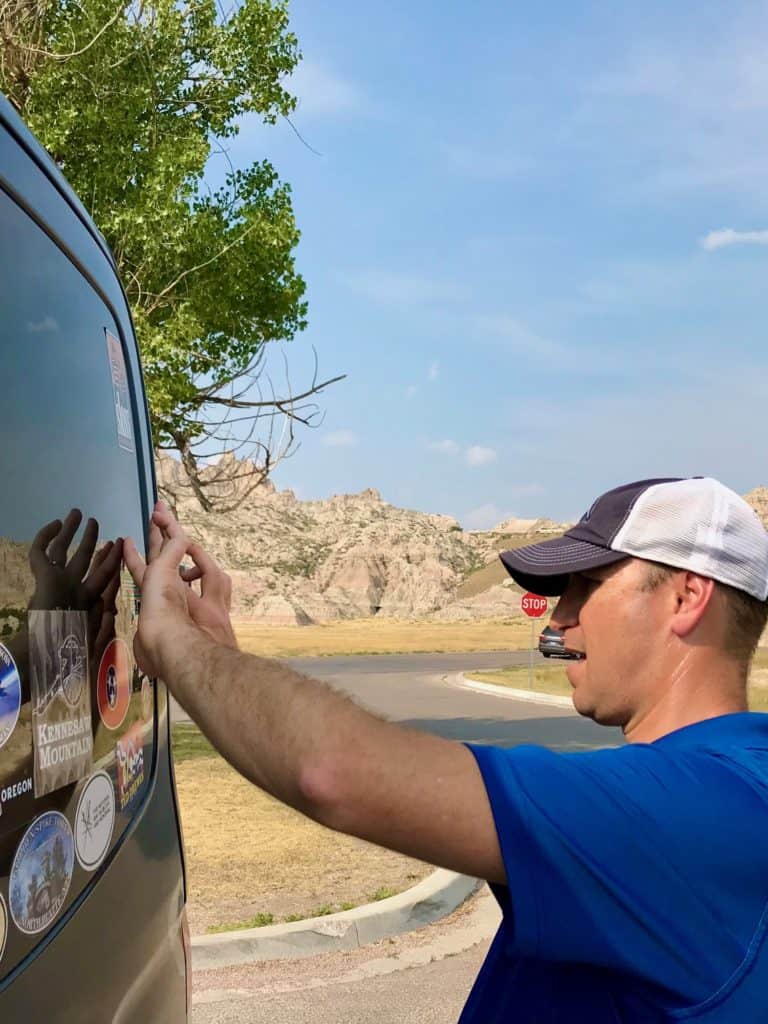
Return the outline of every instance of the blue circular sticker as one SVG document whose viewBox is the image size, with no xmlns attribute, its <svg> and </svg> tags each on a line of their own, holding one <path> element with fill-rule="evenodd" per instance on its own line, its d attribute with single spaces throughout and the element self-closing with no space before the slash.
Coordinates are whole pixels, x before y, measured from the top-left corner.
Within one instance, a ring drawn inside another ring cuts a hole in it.
<svg viewBox="0 0 768 1024">
<path fill-rule="evenodd" d="M 9 651 L 4 645 L 0 644 L 0 748 L 4 745 L 15 728 L 18 719 L 21 703 L 21 688 L 20 679 L 17 667 Z"/>
<path fill-rule="evenodd" d="M 11 916 L 18 929 L 27 934 L 35 934 L 45 929 L 57 916 L 64 904 L 72 877 L 74 862 L 74 844 L 72 830 L 66 818 L 60 812 L 50 811 L 39 816 L 27 830 L 15 854 L 9 881 L 9 899 Z"/>
</svg>

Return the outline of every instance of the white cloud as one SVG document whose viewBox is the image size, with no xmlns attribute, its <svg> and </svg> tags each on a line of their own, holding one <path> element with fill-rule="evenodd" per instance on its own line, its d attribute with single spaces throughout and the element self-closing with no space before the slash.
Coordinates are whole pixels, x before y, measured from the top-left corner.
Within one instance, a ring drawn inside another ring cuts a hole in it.
<svg viewBox="0 0 768 1024">
<path fill-rule="evenodd" d="M 405 397 L 409 399 L 413 398 L 417 394 L 418 388 L 414 385 L 409 385 L 405 391 Z"/>
<path fill-rule="evenodd" d="M 498 337 L 510 351 L 524 355 L 535 356 L 548 359 L 565 357 L 569 351 L 562 345 L 540 336 L 531 330 L 515 318 L 506 314 L 484 314 L 472 318 L 472 328 L 476 333 Z"/>
<path fill-rule="evenodd" d="M 325 445 L 331 447 L 348 447 L 355 446 L 358 442 L 358 436 L 351 431 L 347 430 L 339 430 L 326 435 L 321 439 Z"/>
<path fill-rule="evenodd" d="M 297 97 L 298 101 L 297 111 L 304 115 L 333 115 L 351 113 L 361 110 L 364 105 L 363 95 L 355 85 L 339 76 L 322 64 L 303 60 L 285 84 L 287 89 Z"/>
<path fill-rule="evenodd" d="M 432 381 L 436 380 L 439 374 L 440 365 L 438 361 L 435 361 L 430 364 L 428 371 L 428 380 Z"/>
<path fill-rule="evenodd" d="M 454 282 L 405 273 L 376 269 L 358 271 L 342 275 L 342 282 L 357 292 L 378 303 L 390 306 L 410 306 L 448 303 L 453 304 L 467 297 L 466 288 Z"/>
<path fill-rule="evenodd" d="M 52 316 L 48 315 L 38 321 L 27 322 L 27 330 L 31 333 L 51 333 L 59 331 L 59 324 Z"/>
<path fill-rule="evenodd" d="M 701 247 L 709 251 L 739 244 L 747 244 L 768 245 L 768 230 L 737 231 L 729 228 L 711 231 L 700 240 Z"/>
<path fill-rule="evenodd" d="M 471 510 L 466 515 L 462 517 L 462 524 L 468 529 L 488 529 L 494 526 L 503 518 L 499 508 L 494 503 L 486 503 Z"/>
<path fill-rule="evenodd" d="M 446 455 L 453 456 L 459 455 L 460 447 L 455 441 L 448 439 L 437 442 L 433 442 L 428 445 L 429 449 Z"/>
<path fill-rule="evenodd" d="M 468 465 L 473 466 L 481 466 L 496 461 L 497 457 L 497 453 L 494 449 L 477 445 L 473 445 L 468 448 L 465 454 L 465 460 Z"/>
</svg>

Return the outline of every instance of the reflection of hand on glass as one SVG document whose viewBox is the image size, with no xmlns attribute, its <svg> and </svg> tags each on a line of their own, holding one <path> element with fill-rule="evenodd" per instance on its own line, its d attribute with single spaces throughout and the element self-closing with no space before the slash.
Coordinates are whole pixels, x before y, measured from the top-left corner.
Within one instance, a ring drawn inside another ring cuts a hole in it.
<svg viewBox="0 0 768 1024">
<path fill-rule="evenodd" d="M 30 609 L 69 609 L 93 611 L 102 600 L 103 595 L 116 576 L 119 585 L 119 571 L 122 555 L 122 540 L 108 541 L 94 557 L 98 534 L 98 523 L 92 517 L 87 521 L 80 544 L 70 558 L 69 548 L 82 520 L 82 512 L 73 508 L 64 520 L 54 520 L 41 528 L 32 543 L 29 554 L 30 564 L 35 581 L 35 590 L 29 605 Z"/>
</svg>

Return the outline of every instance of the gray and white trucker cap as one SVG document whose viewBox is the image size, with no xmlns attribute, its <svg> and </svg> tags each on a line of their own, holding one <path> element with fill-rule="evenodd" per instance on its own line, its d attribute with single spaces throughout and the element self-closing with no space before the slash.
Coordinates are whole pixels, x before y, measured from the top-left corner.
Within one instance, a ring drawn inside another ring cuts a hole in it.
<svg viewBox="0 0 768 1024">
<path fill-rule="evenodd" d="M 543 595 L 559 595 L 564 591 L 570 574 L 615 563 L 630 556 L 685 569 L 743 591 L 762 601 L 768 597 L 768 533 L 756 513 L 740 496 L 713 478 L 664 478 L 644 480 L 617 487 L 598 498 L 580 521 L 560 538 L 503 552 L 500 556 L 505 568 L 521 587 Z"/>
</svg>

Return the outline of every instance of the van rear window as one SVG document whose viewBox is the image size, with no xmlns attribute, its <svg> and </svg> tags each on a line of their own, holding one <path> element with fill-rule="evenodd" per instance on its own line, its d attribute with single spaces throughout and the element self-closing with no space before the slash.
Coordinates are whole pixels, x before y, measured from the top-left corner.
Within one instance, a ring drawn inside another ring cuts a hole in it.
<svg viewBox="0 0 768 1024">
<path fill-rule="evenodd" d="M 25 959 L 50 932 L 64 924 L 73 905 L 106 869 L 149 787 L 155 740 L 155 697 L 153 684 L 136 667 L 132 647 L 138 599 L 112 544 L 123 536 L 143 537 L 143 529 L 131 388 L 119 330 L 108 307 L 66 255 L 10 197 L 0 191 L 0 378 L 2 382 L 0 471 L 3 499 L 0 503 L 0 980 Z"/>
</svg>

